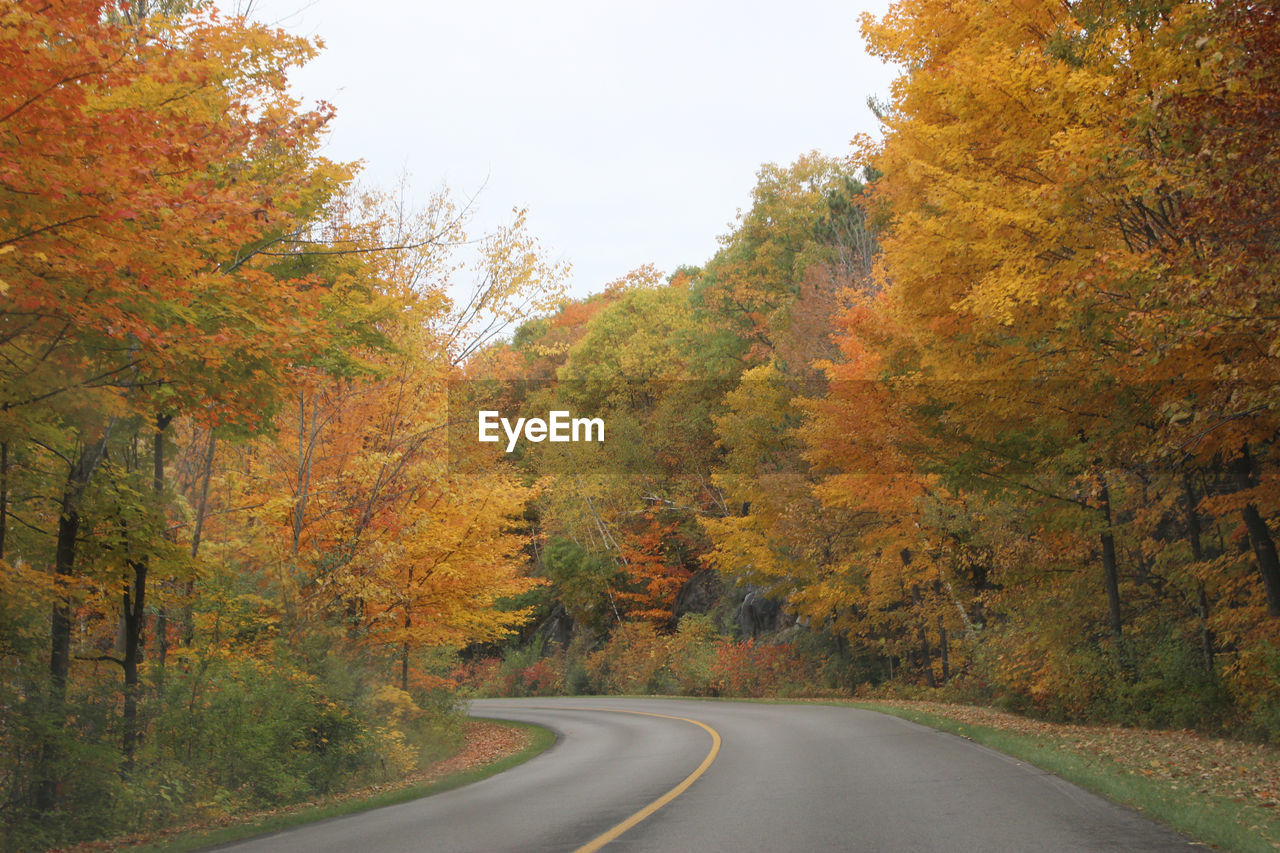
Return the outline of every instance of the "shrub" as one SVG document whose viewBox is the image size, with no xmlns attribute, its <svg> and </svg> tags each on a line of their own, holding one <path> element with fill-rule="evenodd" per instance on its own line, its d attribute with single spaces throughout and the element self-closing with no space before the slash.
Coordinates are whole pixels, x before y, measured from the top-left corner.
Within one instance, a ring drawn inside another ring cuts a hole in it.
<svg viewBox="0 0 1280 853">
<path fill-rule="evenodd" d="M 636 622 L 620 625 L 602 648 L 586 658 L 585 669 L 592 684 L 600 693 L 627 694 L 669 692 L 671 683 L 668 671 L 669 651 L 665 637 L 660 636 L 652 624 Z"/>
<path fill-rule="evenodd" d="M 718 642 L 713 624 L 708 616 L 689 614 L 681 619 L 676 634 L 669 639 L 669 654 L 671 675 L 681 695 L 703 696 L 719 695 L 714 673 Z"/>
<path fill-rule="evenodd" d="M 809 691 L 813 675 L 810 666 L 790 644 L 758 645 L 752 640 L 737 642 L 722 639 L 716 646 L 716 655 L 713 667 L 713 682 L 720 696 L 754 697 L 799 695 Z"/>
</svg>

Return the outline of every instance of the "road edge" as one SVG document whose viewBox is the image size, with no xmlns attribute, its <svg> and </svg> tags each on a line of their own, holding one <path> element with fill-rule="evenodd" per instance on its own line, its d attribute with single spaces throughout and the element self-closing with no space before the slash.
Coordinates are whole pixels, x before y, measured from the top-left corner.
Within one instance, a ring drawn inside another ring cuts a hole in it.
<svg viewBox="0 0 1280 853">
<path fill-rule="evenodd" d="M 1121 769 L 1108 767 L 1106 760 L 1092 760 L 1080 753 L 1041 743 L 1031 736 L 955 720 L 929 712 L 855 700 L 831 703 L 889 715 L 961 737 L 1033 765 L 1121 806 L 1131 809 L 1174 830 L 1192 842 L 1236 853 L 1251 853 L 1276 850 L 1262 836 L 1248 831 L 1251 816 L 1270 817 L 1263 809 L 1218 798 L 1209 798 L 1189 792 L 1172 791 L 1168 785 L 1123 773 Z"/>
<path fill-rule="evenodd" d="M 647 697 L 637 694 L 635 698 L 691 699 L 695 701 L 790 705 L 824 705 L 859 709 L 889 715 L 964 738 L 1040 768 L 1124 808 L 1128 808 L 1175 831 L 1194 844 L 1235 853 L 1273 853 L 1280 848 L 1280 838 L 1273 842 L 1263 832 L 1280 829 L 1280 817 L 1263 807 L 1241 803 L 1222 796 L 1205 796 L 1192 791 L 1172 790 L 1169 784 L 1128 774 L 1121 765 L 1074 750 L 1043 743 L 1032 736 L 958 720 L 925 711 L 882 704 L 872 699 L 825 697 L 703 697 L 681 696 Z"/>
<path fill-rule="evenodd" d="M 196 830 L 159 841 L 126 848 L 131 853 L 148 853 L 159 850 L 168 853 L 213 849 L 237 842 L 326 820 L 420 799 L 477 782 L 524 763 L 550 748 L 558 737 L 551 729 L 534 724 L 487 717 L 468 718 L 529 732 L 529 743 L 522 749 L 484 765 L 452 773 L 431 781 L 409 785 L 369 796 L 305 809 L 214 829 Z"/>
</svg>

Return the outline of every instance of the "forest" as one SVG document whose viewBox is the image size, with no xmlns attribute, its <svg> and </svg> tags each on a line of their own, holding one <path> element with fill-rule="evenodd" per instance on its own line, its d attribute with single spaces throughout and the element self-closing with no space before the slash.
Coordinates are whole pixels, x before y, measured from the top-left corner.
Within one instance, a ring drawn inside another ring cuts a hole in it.
<svg viewBox="0 0 1280 853">
<path fill-rule="evenodd" d="M 9 0 L 0 5 L 0 847 L 37 849 L 236 813 L 401 777 L 456 747 L 467 696 L 646 692 L 706 696 L 919 696 L 995 706 L 1044 719 L 1182 728 L 1280 744 L 1280 152 L 1280 7 L 1229 0 L 902 0 L 861 24 L 869 51 L 904 70 L 886 100 L 869 100 L 883 132 L 843 151 L 761 166 L 750 200 L 713 256 L 668 272 L 641 266 L 580 299 L 565 296 L 565 275 L 516 211 L 505 226 L 472 234 L 470 207 L 442 190 L 419 210 L 320 153 L 333 110 L 297 101 L 288 74 L 315 55 L 318 44 L 199 5 Z M 603 422 L 603 442 L 477 442 L 477 412 L 544 418 L 552 410 Z"/>
</svg>

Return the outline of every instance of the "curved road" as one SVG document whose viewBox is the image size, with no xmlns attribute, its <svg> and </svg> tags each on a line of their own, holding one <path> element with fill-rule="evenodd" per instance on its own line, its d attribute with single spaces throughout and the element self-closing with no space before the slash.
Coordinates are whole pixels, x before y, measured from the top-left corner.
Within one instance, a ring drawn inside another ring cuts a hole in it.
<svg viewBox="0 0 1280 853">
<path fill-rule="evenodd" d="M 416 801 L 328 821 L 231 846 L 240 851 L 574 851 L 604 848 L 610 851 L 1062 851 L 1172 851 L 1193 849 L 1189 842 L 1165 828 L 1035 768 L 964 739 L 892 717 L 847 707 L 584 697 L 570 698 L 482 700 L 472 703 L 473 715 L 538 723 L 558 732 L 557 745 L 529 762 L 478 783 Z"/>
</svg>

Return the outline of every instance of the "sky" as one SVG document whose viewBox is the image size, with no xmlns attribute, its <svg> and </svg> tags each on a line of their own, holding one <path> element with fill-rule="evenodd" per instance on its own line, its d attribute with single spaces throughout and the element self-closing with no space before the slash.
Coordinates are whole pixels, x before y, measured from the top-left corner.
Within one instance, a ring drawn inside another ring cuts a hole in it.
<svg viewBox="0 0 1280 853">
<path fill-rule="evenodd" d="M 407 173 L 414 197 L 424 200 L 444 183 L 458 200 L 476 196 L 475 230 L 510 221 L 512 208 L 528 208 L 529 225 L 552 259 L 572 263 L 571 293 L 585 296 L 644 263 L 668 272 L 681 265 L 701 265 L 712 256 L 740 210 L 748 206 L 756 172 L 765 163 L 789 164 L 811 149 L 842 157 L 855 134 L 877 132 L 867 96 L 885 97 L 896 71 L 865 54 L 857 20 L 862 11 L 883 15 L 889 0 L 758 2 L 754 0 L 457 0 L 449 2 L 390 0 L 254 0 L 251 16 L 296 34 L 323 39 L 325 50 L 294 76 L 296 90 L 307 102 L 323 99 L 338 108 L 325 152 L 331 159 L 364 161 L 363 185 L 392 190 Z"/>
</svg>

